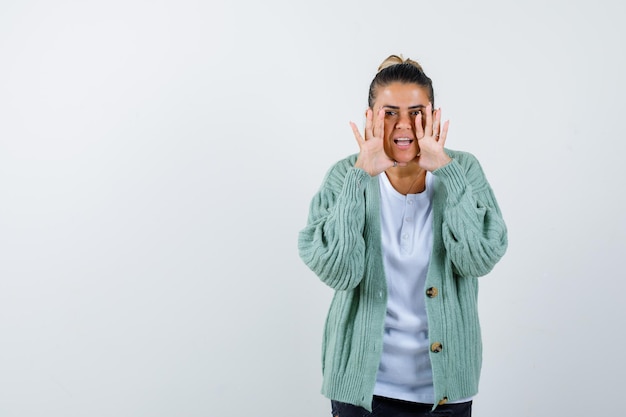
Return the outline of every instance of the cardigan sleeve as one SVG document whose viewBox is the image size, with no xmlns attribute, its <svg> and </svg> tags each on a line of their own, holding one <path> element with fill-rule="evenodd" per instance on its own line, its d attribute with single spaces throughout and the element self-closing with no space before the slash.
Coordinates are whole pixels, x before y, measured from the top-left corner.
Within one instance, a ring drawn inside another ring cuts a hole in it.
<svg viewBox="0 0 626 417">
<path fill-rule="evenodd" d="M 482 276 L 490 272 L 504 254 L 508 245 L 507 234 L 507 229 L 500 210 L 492 190 L 477 159 L 472 154 L 461 152 L 455 152 L 452 161 L 445 166 L 433 172 L 445 184 L 446 194 L 446 199 L 443 211 L 442 228 L 443 243 L 457 275 L 476 277 Z"/>
<path fill-rule="evenodd" d="M 299 255 L 306 265 L 327 285 L 336 290 L 348 290 L 356 288 L 363 276 L 365 260 L 365 243 L 363 235 L 365 224 L 365 190 L 371 178 L 367 172 L 354 166 L 347 158 L 335 165 L 328 173 L 320 189 L 313 198 L 311 203 L 306 227 L 300 231 L 298 238 Z"/>
</svg>

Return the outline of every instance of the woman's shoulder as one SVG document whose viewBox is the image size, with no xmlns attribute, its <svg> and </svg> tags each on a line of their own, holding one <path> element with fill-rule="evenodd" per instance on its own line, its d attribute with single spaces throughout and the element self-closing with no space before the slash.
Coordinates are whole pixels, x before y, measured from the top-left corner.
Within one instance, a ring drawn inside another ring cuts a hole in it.
<svg viewBox="0 0 626 417">
<path fill-rule="evenodd" d="M 334 168 L 347 169 L 354 166 L 355 163 L 358 157 L 358 153 L 354 153 L 343 158 L 334 163 L 331 169 Z"/>
<path fill-rule="evenodd" d="M 335 177 L 341 177 L 345 176 L 348 171 L 353 168 L 358 156 L 359 155 L 355 153 L 345 157 L 337 161 L 333 164 L 331 166 L 328 170 L 326 176 L 328 177 L 332 176 Z"/>
<path fill-rule="evenodd" d="M 452 158 L 456 159 L 460 162 L 473 162 L 477 161 L 477 159 L 472 153 L 465 151 L 456 150 L 445 148 L 446 153 Z"/>
<path fill-rule="evenodd" d="M 478 159 L 474 154 L 467 151 L 454 150 L 445 148 L 446 153 L 462 167 L 466 170 L 474 170 L 477 168 L 482 171 L 481 165 Z"/>
<path fill-rule="evenodd" d="M 355 168 L 354 165 L 359 154 L 352 154 L 341 159 L 332 164 L 325 174 L 322 186 L 323 189 L 340 190 L 345 182 L 348 175 L 352 172 L 353 176 L 357 177 L 361 174 L 354 172 Z"/>
</svg>

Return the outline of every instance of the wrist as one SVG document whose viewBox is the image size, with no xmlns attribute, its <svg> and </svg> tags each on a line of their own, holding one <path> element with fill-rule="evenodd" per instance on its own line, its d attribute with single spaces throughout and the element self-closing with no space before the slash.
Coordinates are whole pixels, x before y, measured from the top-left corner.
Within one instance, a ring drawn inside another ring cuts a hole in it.
<svg viewBox="0 0 626 417">
<path fill-rule="evenodd" d="M 444 153 L 442 157 L 438 159 L 438 165 L 437 169 L 441 168 L 445 166 L 451 162 L 452 160 L 448 155 Z"/>
<path fill-rule="evenodd" d="M 431 159 L 425 166 L 423 166 L 425 169 L 431 172 L 434 172 L 448 165 L 452 160 L 447 154 L 445 154 Z"/>
<path fill-rule="evenodd" d="M 377 174 L 374 174 L 372 169 L 371 164 L 367 164 L 362 161 L 361 156 L 360 154 L 359 156 L 355 162 L 354 167 L 362 170 L 369 174 L 370 176 L 374 176 Z"/>
</svg>

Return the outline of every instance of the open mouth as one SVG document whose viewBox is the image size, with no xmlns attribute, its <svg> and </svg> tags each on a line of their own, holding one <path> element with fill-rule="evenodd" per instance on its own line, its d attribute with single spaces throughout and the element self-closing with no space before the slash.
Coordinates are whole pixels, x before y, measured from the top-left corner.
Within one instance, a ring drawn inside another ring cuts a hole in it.
<svg viewBox="0 0 626 417">
<path fill-rule="evenodd" d="M 394 143 L 400 146 L 409 146 L 413 141 L 413 139 L 407 138 L 396 138 L 398 139 L 394 139 Z"/>
</svg>

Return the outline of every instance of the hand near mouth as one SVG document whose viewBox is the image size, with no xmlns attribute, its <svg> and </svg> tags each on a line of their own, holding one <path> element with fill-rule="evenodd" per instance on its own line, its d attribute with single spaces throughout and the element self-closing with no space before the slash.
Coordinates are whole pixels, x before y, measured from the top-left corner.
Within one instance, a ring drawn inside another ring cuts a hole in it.
<svg viewBox="0 0 626 417">
<path fill-rule="evenodd" d="M 429 104 L 426 109 L 425 114 L 426 119 L 423 127 L 422 124 L 422 114 L 415 118 L 415 129 L 418 139 L 419 151 L 416 157 L 419 166 L 424 169 L 431 172 L 449 163 L 451 159 L 446 153 L 444 147 L 447 135 L 449 124 L 449 120 L 445 121 L 441 127 L 441 108 L 432 112 L 432 106 Z"/>
<path fill-rule="evenodd" d="M 363 169 L 371 175 L 369 176 L 375 176 L 394 166 L 406 166 L 406 163 L 398 163 L 389 158 L 385 152 L 383 139 L 384 135 L 384 123 L 385 111 L 381 108 L 374 119 L 373 109 L 368 108 L 366 114 L 365 139 L 363 138 L 354 122 L 350 122 L 351 127 L 360 149 L 359 155 L 355 163 L 355 167 Z"/>
</svg>

